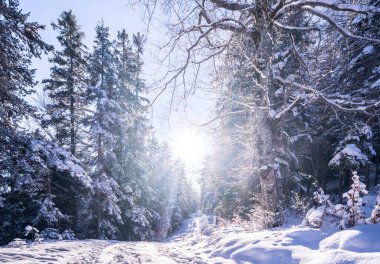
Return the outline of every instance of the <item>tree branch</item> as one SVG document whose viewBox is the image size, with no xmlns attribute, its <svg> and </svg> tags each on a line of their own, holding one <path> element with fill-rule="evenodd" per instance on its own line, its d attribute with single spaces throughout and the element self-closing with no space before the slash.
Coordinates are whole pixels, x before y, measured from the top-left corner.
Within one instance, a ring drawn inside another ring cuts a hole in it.
<svg viewBox="0 0 380 264">
<path fill-rule="evenodd" d="M 224 8 L 231 11 L 241 11 L 245 10 L 246 11 L 250 10 L 255 9 L 255 6 L 251 4 L 241 3 L 234 2 L 226 0 L 209 0 L 216 5 L 221 8 Z"/>
</svg>

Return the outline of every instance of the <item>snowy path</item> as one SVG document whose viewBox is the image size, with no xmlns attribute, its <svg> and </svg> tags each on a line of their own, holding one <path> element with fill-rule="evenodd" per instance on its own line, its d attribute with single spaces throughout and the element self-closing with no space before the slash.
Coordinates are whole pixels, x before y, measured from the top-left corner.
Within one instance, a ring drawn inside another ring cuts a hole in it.
<svg viewBox="0 0 380 264">
<path fill-rule="evenodd" d="M 283 263 L 287 264 L 294 263 L 313 263 L 317 264 L 350 263 L 380 264 L 380 225 L 371 225 L 361 226 L 338 232 L 332 230 L 323 230 L 297 226 L 295 227 L 247 233 L 236 227 L 232 227 L 216 230 L 209 223 L 210 219 L 198 217 L 187 222 L 180 234 L 163 243 L 149 242 L 132 242 L 89 240 L 61 241 L 46 242 L 32 246 L 25 246 L 21 248 L 0 247 L 0 263 L 25 264 L 43 263 L 60 264 L 82 264 L 86 263 L 97 264 L 141 264 L 145 263 L 158 264 L 216 264 Z"/>
<path fill-rule="evenodd" d="M 0 248 L 0 263 L 24 264 L 41 263 L 55 263 L 80 264 L 97 263 L 102 264 L 109 263 L 132 264 L 151 263 L 155 264 L 198 263 L 207 263 L 194 256 L 184 254 L 176 247 L 174 247 L 169 243 L 137 242 L 118 242 L 94 240 L 79 240 L 77 241 L 67 241 L 43 243 L 31 247 L 17 248 Z"/>
</svg>

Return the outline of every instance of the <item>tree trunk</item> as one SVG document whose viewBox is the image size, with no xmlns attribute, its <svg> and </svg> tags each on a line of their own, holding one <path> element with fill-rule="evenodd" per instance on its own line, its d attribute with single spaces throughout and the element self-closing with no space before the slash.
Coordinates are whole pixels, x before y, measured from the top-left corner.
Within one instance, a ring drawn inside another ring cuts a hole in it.
<svg viewBox="0 0 380 264">
<path fill-rule="evenodd" d="M 367 187 L 368 190 L 370 186 L 370 176 L 369 178 L 370 174 L 370 165 L 368 162 L 365 167 L 365 179 Z"/>
<path fill-rule="evenodd" d="M 48 197 L 50 197 L 52 192 L 51 191 L 51 179 L 49 171 L 47 174 L 47 193 Z"/>
<path fill-rule="evenodd" d="M 74 93 L 73 84 L 71 84 L 70 91 L 70 151 L 74 156 L 76 153 L 76 144 L 75 140 L 76 136 L 75 129 L 75 100 Z"/>
<path fill-rule="evenodd" d="M 98 168 L 103 168 L 103 158 L 102 141 L 102 135 L 100 134 L 98 135 L 97 144 L 97 150 L 98 164 Z"/>
<path fill-rule="evenodd" d="M 271 64 L 270 60 L 272 52 L 272 41 L 270 37 L 270 29 L 268 29 L 264 16 L 258 13 L 258 26 L 260 37 L 260 41 L 255 52 L 256 65 L 262 66 L 259 68 L 261 72 L 258 83 L 264 90 L 262 94 L 262 101 L 260 109 L 257 110 L 257 124 L 259 125 L 258 129 L 258 142 L 262 146 L 258 146 L 261 150 L 262 157 L 259 157 L 260 161 L 260 180 L 261 190 L 263 197 L 266 201 L 274 201 L 278 199 L 276 174 L 274 166 L 275 160 L 273 133 L 269 123 L 269 114 L 267 110 L 272 98 L 273 90 L 271 78 Z M 259 4 L 264 5 L 264 2 Z"/>
<path fill-rule="evenodd" d="M 351 184 L 351 175 L 350 170 L 346 169 L 348 170 L 345 170 L 345 178 L 344 187 L 345 189 L 349 189 L 349 187 Z"/>
<path fill-rule="evenodd" d="M 343 176 L 343 172 L 342 170 L 339 174 L 339 195 L 340 203 L 342 203 L 342 192 Z"/>
<path fill-rule="evenodd" d="M 76 146 L 75 119 L 75 104 L 74 83 L 74 74 L 75 74 L 74 70 L 74 66 L 73 55 L 71 55 L 70 58 L 70 75 L 68 78 L 68 83 L 70 94 L 70 151 L 74 156 L 76 153 Z M 72 44 L 72 38 L 71 34 L 69 38 L 70 43 L 70 47 Z"/>
<path fill-rule="evenodd" d="M 376 157 L 376 162 L 375 173 L 374 186 L 377 186 L 378 182 L 379 170 L 378 172 L 379 168 L 379 156 L 380 154 L 378 149 Z"/>
<path fill-rule="evenodd" d="M 260 146 L 262 155 L 260 158 L 260 166 L 261 164 L 260 173 L 260 179 L 261 191 L 263 195 L 265 200 L 272 200 L 272 198 L 276 198 L 277 194 L 276 181 L 276 174 L 274 168 L 274 162 L 275 160 L 273 151 L 272 140 L 272 133 L 270 129 L 264 122 L 266 120 L 261 119 L 259 139 L 258 143 L 263 145 Z M 264 112 L 260 114 L 265 114 Z"/>
</svg>

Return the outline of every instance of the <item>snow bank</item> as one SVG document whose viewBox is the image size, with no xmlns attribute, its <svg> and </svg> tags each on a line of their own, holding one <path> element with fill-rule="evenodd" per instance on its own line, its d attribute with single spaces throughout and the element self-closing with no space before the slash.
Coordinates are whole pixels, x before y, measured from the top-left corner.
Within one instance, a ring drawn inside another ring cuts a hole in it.
<svg viewBox="0 0 380 264">
<path fill-rule="evenodd" d="M 282 230 L 273 230 L 250 233 L 244 233 L 213 235 L 215 236 L 210 240 L 218 242 L 205 245 L 203 251 L 204 255 L 209 254 L 208 263 L 233 263 L 322 263 L 379 263 L 380 255 L 380 225 L 366 225 L 334 233 L 328 233 L 319 229 L 315 229 L 303 227 L 294 227 Z"/>
<path fill-rule="evenodd" d="M 331 249 L 337 249 L 351 251 L 360 253 L 363 252 L 380 252 L 380 225 L 364 225 L 362 226 L 356 227 L 346 230 L 338 232 L 321 241 L 320 243 L 320 247 L 322 250 Z"/>
</svg>

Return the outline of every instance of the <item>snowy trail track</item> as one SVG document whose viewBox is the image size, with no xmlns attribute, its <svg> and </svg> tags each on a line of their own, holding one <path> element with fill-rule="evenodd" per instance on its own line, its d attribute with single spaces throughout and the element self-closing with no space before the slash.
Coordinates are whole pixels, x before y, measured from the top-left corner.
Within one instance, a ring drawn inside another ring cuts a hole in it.
<svg viewBox="0 0 380 264">
<path fill-rule="evenodd" d="M 139 242 L 121 242 L 111 241 L 89 240 L 79 240 L 77 241 L 62 241 L 43 243 L 29 247 L 19 248 L 0 248 L 0 263 L 24 264 L 51 263 L 84 264 L 92 263 L 101 264 L 117 263 L 124 264 L 133 264 L 150 263 L 154 264 L 199 263 L 208 263 L 193 255 L 186 255 L 177 247 L 169 243 Z"/>
</svg>

